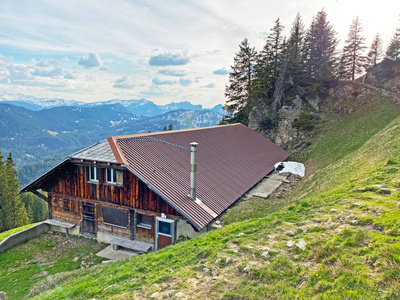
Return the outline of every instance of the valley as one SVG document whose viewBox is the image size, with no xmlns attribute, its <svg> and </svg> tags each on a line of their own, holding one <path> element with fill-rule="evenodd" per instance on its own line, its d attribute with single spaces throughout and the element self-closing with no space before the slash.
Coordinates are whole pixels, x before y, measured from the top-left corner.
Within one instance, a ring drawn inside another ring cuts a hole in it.
<svg viewBox="0 0 400 300">
<path fill-rule="evenodd" d="M 14 95 L 14 99 L 9 95 L 3 94 L 0 99 L 0 148 L 3 153 L 11 152 L 20 174 L 21 183 L 25 184 L 51 166 L 48 162 L 50 160 L 55 163 L 63 159 L 68 155 L 113 135 L 143 133 L 161 131 L 170 125 L 175 129 L 193 128 L 217 125 L 222 117 L 222 106 L 218 105 L 211 110 L 203 109 L 201 105 L 193 105 L 189 102 L 173 103 L 163 106 L 159 106 L 148 100 L 114 100 L 103 102 L 85 104 L 75 101 L 39 99 L 22 95 Z M 33 173 L 26 171 L 34 169 Z M 35 167 L 31 168 L 33 162 Z"/>
</svg>

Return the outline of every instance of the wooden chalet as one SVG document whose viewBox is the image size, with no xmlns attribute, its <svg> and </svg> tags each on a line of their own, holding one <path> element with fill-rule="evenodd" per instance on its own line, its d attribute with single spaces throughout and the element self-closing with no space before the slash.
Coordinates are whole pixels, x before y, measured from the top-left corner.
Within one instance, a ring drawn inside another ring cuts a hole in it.
<svg viewBox="0 0 400 300">
<path fill-rule="evenodd" d="M 111 137 L 72 155 L 22 189 L 21 192 L 32 192 L 48 202 L 50 220 L 71 223 L 71 233 L 89 235 L 107 243 L 116 237 L 147 242 L 152 244 L 154 249 L 159 249 L 172 243 L 181 236 L 193 237 L 208 230 L 211 222 L 220 215 L 250 189 L 274 169 L 274 164 L 288 158 L 289 154 L 253 130 L 240 124 L 203 128 Z M 41 191 L 48 192 L 46 197 Z"/>
</svg>

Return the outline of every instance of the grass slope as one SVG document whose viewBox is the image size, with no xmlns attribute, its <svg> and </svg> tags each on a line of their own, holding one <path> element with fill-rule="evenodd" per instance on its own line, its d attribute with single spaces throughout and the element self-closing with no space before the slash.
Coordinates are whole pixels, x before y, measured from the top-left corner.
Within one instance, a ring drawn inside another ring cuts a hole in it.
<svg viewBox="0 0 400 300">
<path fill-rule="evenodd" d="M 123 299 L 164 298 L 199 299 L 203 298 L 226 299 L 398 299 L 400 295 L 400 126 L 399 110 L 384 101 L 377 103 L 375 112 L 368 110 L 348 118 L 337 118 L 331 130 L 312 147 L 305 158 L 320 166 L 319 170 L 310 176 L 271 212 L 265 211 L 265 217 L 233 223 L 223 228 L 150 254 L 78 271 L 72 280 L 60 278 L 58 288 L 42 293 L 37 299 Z M 387 185 L 383 189 L 373 185 Z M 249 216 L 258 217 L 252 211 Z M 357 132 L 346 131 L 352 128 Z M 361 123 L 366 127 L 361 130 Z"/>
<path fill-rule="evenodd" d="M 62 273 L 64 278 L 68 278 L 68 271 L 79 269 L 82 261 L 96 263 L 100 263 L 103 259 L 93 255 L 106 246 L 104 244 L 98 243 L 94 240 L 77 237 L 71 237 L 67 238 L 60 234 L 56 233 L 47 233 L 39 237 L 31 240 L 23 244 L 0 253 L 0 291 L 6 292 L 6 299 L 25 299 L 34 294 L 38 294 L 43 288 L 47 289 L 52 286 L 52 278 L 57 278 L 57 274 Z M 34 285 L 35 289 L 31 289 Z"/>
</svg>

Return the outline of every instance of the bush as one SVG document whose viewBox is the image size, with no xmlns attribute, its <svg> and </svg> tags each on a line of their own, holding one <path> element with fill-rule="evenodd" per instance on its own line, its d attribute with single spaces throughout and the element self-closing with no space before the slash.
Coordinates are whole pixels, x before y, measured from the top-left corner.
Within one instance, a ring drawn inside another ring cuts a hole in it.
<svg viewBox="0 0 400 300">
<path fill-rule="evenodd" d="M 299 119 L 295 119 L 293 123 L 292 122 L 292 126 L 299 129 L 310 130 L 314 129 L 315 127 L 313 119 L 313 116 L 307 111 L 303 111 L 300 116 Z"/>
<path fill-rule="evenodd" d="M 266 130 L 273 129 L 275 127 L 276 123 L 276 119 L 267 116 L 259 122 L 261 129 Z"/>
</svg>

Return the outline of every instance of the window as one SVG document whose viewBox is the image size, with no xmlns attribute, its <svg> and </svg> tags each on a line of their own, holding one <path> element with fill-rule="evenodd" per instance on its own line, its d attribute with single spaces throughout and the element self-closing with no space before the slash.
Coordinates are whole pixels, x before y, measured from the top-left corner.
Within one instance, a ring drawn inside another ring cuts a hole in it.
<svg viewBox="0 0 400 300">
<path fill-rule="evenodd" d="M 158 232 L 163 234 L 171 236 L 171 227 L 173 223 L 161 221 L 159 219 L 158 224 Z"/>
<path fill-rule="evenodd" d="M 102 207 L 103 215 L 103 219 L 104 223 L 105 223 L 116 226 L 127 228 L 128 226 L 128 212 L 129 211 L 120 209 L 104 206 Z"/>
<path fill-rule="evenodd" d="M 63 202 L 63 209 L 64 211 L 68 211 L 72 210 L 70 208 L 70 201 L 66 199 L 64 199 Z"/>
<path fill-rule="evenodd" d="M 151 229 L 154 223 L 154 218 L 155 217 L 137 213 L 137 226 L 140 227 L 148 229 Z"/>
<path fill-rule="evenodd" d="M 90 166 L 88 167 L 89 171 L 89 181 L 96 182 L 98 182 L 98 172 L 97 167 L 93 166 Z"/>
<path fill-rule="evenodd" d="M 115 169 L 109 168 L 107 168 L 106 171 L 106 181 L 107 183 L 116 184 L 117 181 L 116 174 L 117 173 Z"/>
</svg>

